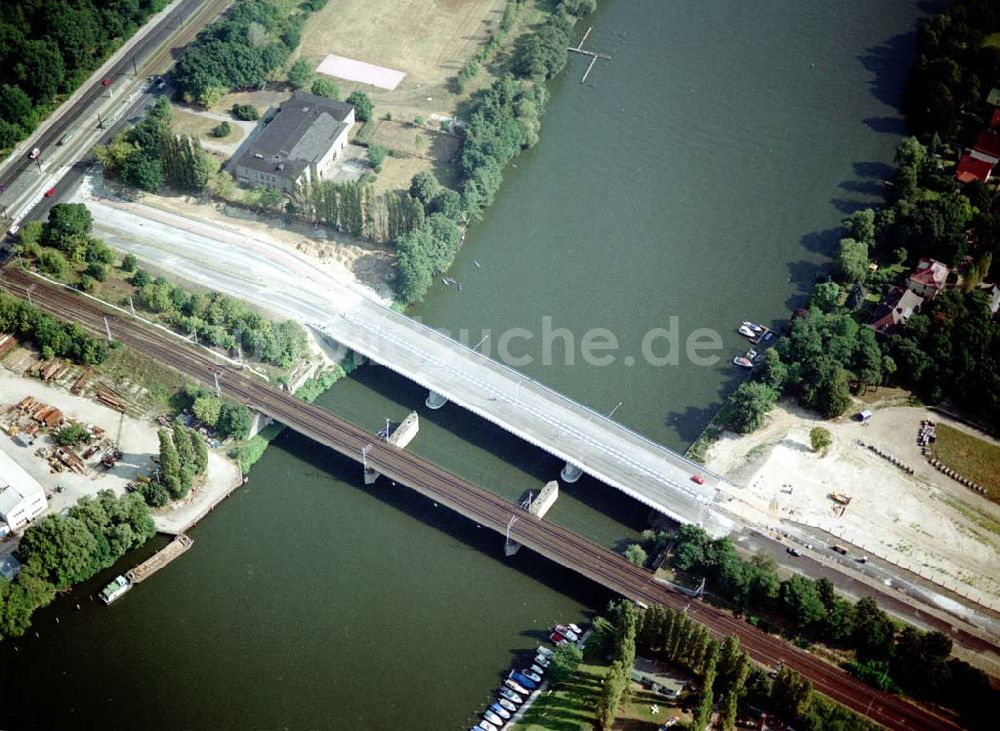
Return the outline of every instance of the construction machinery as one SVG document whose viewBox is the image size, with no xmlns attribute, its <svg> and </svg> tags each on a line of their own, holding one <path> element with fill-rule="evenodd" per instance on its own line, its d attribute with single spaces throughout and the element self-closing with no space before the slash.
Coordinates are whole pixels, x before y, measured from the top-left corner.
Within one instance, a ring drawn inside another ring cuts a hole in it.
<svg viewBox="0 0 1000 731">
<path fill-rule="evenodd" d="M 124 455 L 120 447 L 125 415 L 124 410 L 120 414 L 119 423 L 116 438 L 114 442 L 110 444 L 101 459 L 101 464 L 107 469 L 113 468 L 116 464 Z"/>
</svg>

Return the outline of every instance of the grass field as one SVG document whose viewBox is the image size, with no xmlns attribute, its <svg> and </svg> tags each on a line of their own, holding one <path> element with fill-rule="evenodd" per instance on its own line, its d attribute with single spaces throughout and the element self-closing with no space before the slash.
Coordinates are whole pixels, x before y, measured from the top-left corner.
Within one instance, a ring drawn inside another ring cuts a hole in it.
<svg viewBox="0 0 1000 731">
<path fill-rule="evenodd" d="M 458 185 L 457 172 L 454 160 L 459 148 L 459 139 L 439 131 L 402 122 L 379 120 L 375 131 L 371 136 L 370 141 L 404 154 L 398 157 L 387 157 L 376 183 L 376 190 L 380 192 L 408 188 L 411 179 L 417 172 L 430 169 L 441 185 L 454 188 Z"/>
<path fill-rule="evenodd" d="M 488 30 L 497 28 L 507 0 L 340 0 L 325 7 L 310 18 L 303 30 L 300 55 L 317 64 L 327 54 L 332 53 L 405 72 L 404 86 L 440 84 L 455 74 L 486 40 Z"/>
<path fill-rule="evenodd" d="M 243 130 L 235 122 L 230 122 L 230 132 L 224 137 L 215 137 L 210 131 L 219 124 L 219 120 L 185 111 L 181 109 L 174 108 L 172 112 L 173 121 L 171 126 L 174 132 L 179 135 L 187 135 L 199 140 L 206 140 L 226 144 L 238 142 L 243 136 Z"/>
<path fill-rule="evenodd" d="M 560 685 L 558 689 L 540 697 L 527 712 L 522 720 L 515 728 L 519 731 L 590 731 L 597 725 L 594 710 L 600 696 L 602 682 L 608 667 L 600 665 L 581 664 L 572 678 Z M 664 698 L 633 684 L 628 702 L 620 707 L 615 727 L 616 731 L 654 731 L 671 717 L 679 714 L 678 709 L 670 708 Z M 659 705 L 659 713 L 655 715 L 650 710 L 653 705 Z"/>
<path fill-rule="evenodd" d="M 936 439 L 933 450 L 936 457 L 960 474 L 986 488 L 988 497 L 995 502 L 1000 502 L 1000 448 L 965 432 L 939 422 L 936 426 Z"/>
</svg>

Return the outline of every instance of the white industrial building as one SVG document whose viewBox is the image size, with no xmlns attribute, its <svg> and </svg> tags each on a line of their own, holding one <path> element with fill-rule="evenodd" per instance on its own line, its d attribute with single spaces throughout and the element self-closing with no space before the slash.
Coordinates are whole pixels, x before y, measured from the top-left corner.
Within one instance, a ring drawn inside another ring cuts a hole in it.
<svg viewBox="0 0 1000 731">
<path fill-rule="evenodd" d="M 49 505 L 44 490 L 41 485 L 22 468 L 5 452 L 0 449 L 0 517 L 7 525 L 0 524 L 0 533 L 17 530 L 46 510 Z"/>
</svg>

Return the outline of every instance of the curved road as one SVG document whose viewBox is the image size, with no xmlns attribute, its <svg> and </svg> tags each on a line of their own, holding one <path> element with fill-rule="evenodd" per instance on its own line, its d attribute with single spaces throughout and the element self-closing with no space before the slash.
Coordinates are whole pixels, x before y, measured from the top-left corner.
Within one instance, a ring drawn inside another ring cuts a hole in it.
<svg viewBox="0 0 1000 731">
<path fill-rule="evenodd" d="M 512 503 L 411 454 L 376 440 L 371 434 L 318 407 L 306 403 L 289 394 L 243 376 L 238 369 L 219 366 L 211 357 L 102 307 L 93 301 L 7 266 L 0 278 L 6 290 L 25 298 L 30 287 L 33 303 L 67 320 L 76 321 L 95 333 L 104 334 L 104 316 L 110 321 L 112 332 L 122 343 L 212 385 L 217 374 L 223 391 L 304 435 L 360 461 L 363 450 L 370 467 L 497 532 L 505 532 L 512 517 L 517 517 L 510 530 L 512 540 L 629 598 L 646 604 L 659 603 L 677 610 L 686 609 L 693 618 L 707 626 L 715 637 L 736 634 L 752 659 L 770 668 L 782 663 L 807 677 L 819 692 L 891 729 L 937 730 L 961 728 L 951 720 L 861 683 L 844 671 L 803 650 L 767 634 L 714 607 L 689 599 L 653 581 L 651 573 L 563 528 L 539 520 Z"/>
</svg>

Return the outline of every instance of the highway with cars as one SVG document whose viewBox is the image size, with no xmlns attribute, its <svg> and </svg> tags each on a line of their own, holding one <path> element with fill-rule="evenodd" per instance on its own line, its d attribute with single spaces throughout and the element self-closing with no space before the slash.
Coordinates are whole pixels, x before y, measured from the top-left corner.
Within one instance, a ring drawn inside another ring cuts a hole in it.
<svg viewBox="0 0 1000 731">
<path fill-rule="evenodd" d="M 98 71 L 30 137 L 20 145 L 8 159 L 0 164 L 0 223 L 4 232 L 16 231 L 20 223 L 31 218 L 44 218 L 48 209 L 59 200 L 60 192 L 73 186 L 86 167 L 90 149 L 95 145 L 106 142 L 158 94 L 169 92 L 168 87 L 157 78 L 173 64 L 173 53 L 191 41 L 201 29 L 225 10 L 233 0 L 179 0 L 152 24 L 137 31 L 142 36 L 125 52 L 120 52 L 115 60 Z"/>
<path fill-rule="evenodd" d="M 34 304 L 66 320 L 77 322 L 100 337 L 105 333 L 105 318 L 115 340 L 210 385 L 217 382 L 224 394 L 250 406 L 310 438 L 374 468 L 387 477 L 499 533 L 549 559 L 643 605 L 659 604 L 685 612 L 708 627 L 717 638 L 735 633 L 753 659 L 768 668 L 787 666 L 807 677 L 820 692 L 891 729 L 958 729 L 955 721 L 864 684 L 837 667 L 808 652 L 765 633 L 718 608 L 687 597 L 654 581 L 650 572 L 568 530 L 536 518 L 513 503 L 386 442 L 324 410 L 244 375 L 238 367 L 222 366 L 209 352 L 183 344 L 72 290 L 44 281 L 9 265 L 0 274 L 0 286 Z M 502 541 L 498 536 L 497 551 L 502 550 Z"/>
</svg>

